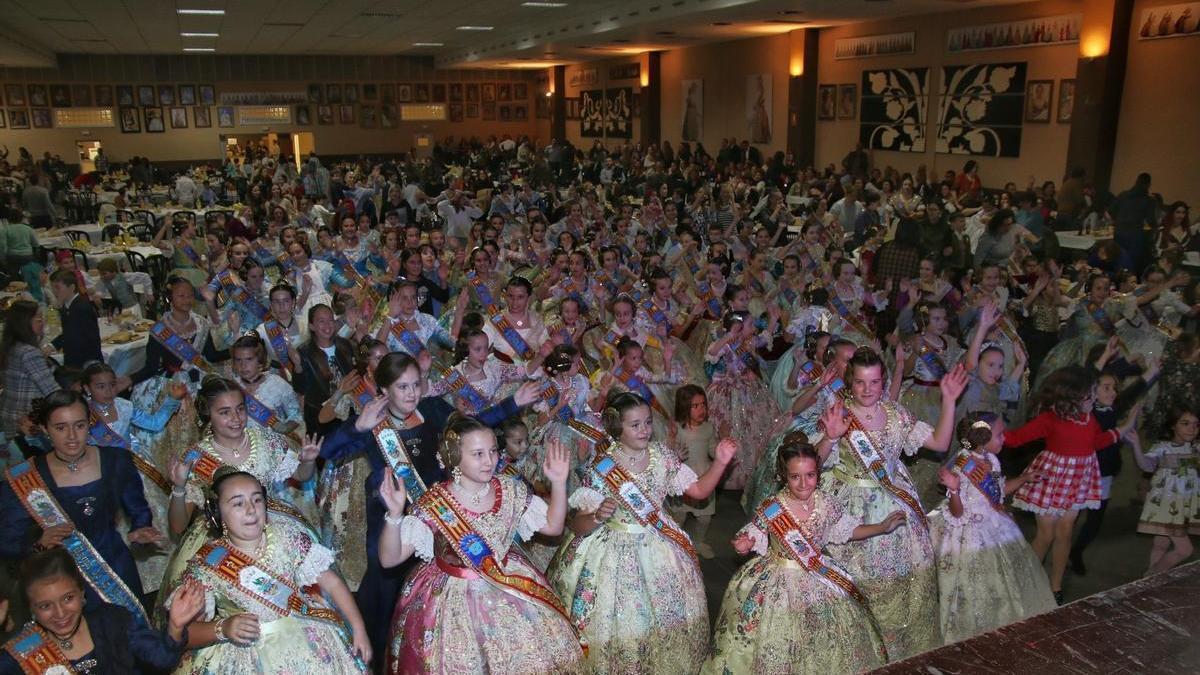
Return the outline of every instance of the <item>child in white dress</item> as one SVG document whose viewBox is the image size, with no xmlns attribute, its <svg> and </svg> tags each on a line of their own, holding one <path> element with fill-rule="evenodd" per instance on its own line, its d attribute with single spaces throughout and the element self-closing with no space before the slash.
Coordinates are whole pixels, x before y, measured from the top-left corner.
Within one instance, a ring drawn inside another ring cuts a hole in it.
<svg viewBox="0 0 1200 675">
<path fill-rule="evenodd" d="M 1200 454 L 1196 443 L 1199 420 L 1195 412 L 1185 409 L 1176 409 L 1168 417 L 1163 431 L 1171 438 L 1157 443 L 1145 454 L 1138 443 L 1132 443 L 1136 460 L 1142 469 L 1154 473 L 1137 529 L 1139 533 L 1155 535 L 1147 575 L 1168 570 L 1187 559 L 1194 550 L 1189 535 L 1200 534 Z M 1136 441 L 1136 434 L 1129 434 L 1130 441 Z"/>
</svg>

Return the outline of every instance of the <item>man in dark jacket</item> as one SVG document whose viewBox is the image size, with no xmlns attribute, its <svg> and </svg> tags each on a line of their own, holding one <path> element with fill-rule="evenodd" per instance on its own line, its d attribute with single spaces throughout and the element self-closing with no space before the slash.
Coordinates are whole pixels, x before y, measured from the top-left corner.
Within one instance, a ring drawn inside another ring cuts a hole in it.
<svg viewBox="0 0 1200 675">
<path fill-rule="evenodd" d="M 1147 173 L 1142 173 L 1137 176 L 1134 186 L 1117 196 L 1110 206 L 1109 212 L 1114 221 L 1114 240 L 1132 259 L 1133 269 L 1142 270 L 1148 262 L 1148 243 L 1151 237 L 1143 229 L 1146 224 L 1153 227 L 1155 223 L 1156 205 L 1150 194 L 1151 176 Z"/>
<path fill-rule="evenodd" d="M 55 297 L 60 304 L 59 311 L 61 319 L 62 331 L 61 335 L 51 342 L 54 347 L 62 350 L 64 365 L 81 368 L 89 361 L 103 360 L 99 330 L 98 315 L 93 305 L 80 292 L 75 274 L 67 270 L 58 270 L 51 277 L 51 286 Z"/>
</svg>

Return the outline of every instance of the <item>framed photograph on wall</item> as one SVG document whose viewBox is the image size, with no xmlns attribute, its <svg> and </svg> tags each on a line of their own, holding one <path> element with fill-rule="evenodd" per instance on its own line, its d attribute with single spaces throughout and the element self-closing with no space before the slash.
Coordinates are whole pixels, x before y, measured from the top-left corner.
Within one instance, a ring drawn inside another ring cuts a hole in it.
<svg viewBox="0 0 1200 675">
<path fill-rule="evenodd" d="M 333 106 L 326 104 L 317 105 L 317 121 L 319 125 L 333 125 L 334 123 Z"/>
<path fill-rule="evenodd" d="M 414 85 L 413 92 L 413 100 L 418 103 L 426 103 L 430 102 L 430 85 L 427 83 L 418 83 Z"/>
<path fill-rule="evenodd" d="M 446 85 L 441 83 L 435 83 L 431 85 L 431 102 L 444 103 L 447 101 L 447 96 Z"/>
<path fill-rule="evenodd" d="M 513 100 L 519 102 L 527 101 L 529 96 L 528 91 L 528 85 L 525 83 L 514 83 L 513 88 Z"/>
<path fill-rule="evenodd" d="M 471 119 L 478 119 L 480 116 L 480 104 L 476 102 L 467 102 L 464 109 L 465 117 Z"/>
<path fill-rule="evenodd" d="M 97 106 L 104 107 L 111 107 L 114 103 L 114 98 L 113 87 L 110 85 L 95 85 L 95 102 Z"/>
<path fill-rule="evenodd" d="M 163 108 L 159 107 L 148 107 L 142 109 L 143 115 L 143 124 L 144 128 L 147 133 L 165 133 L 166 125 Z"/>
<path fill-rule="evenodd" d="M 1073 115 L 1073 110 L 1075 99 L 1075 93 L 1076 79 L 1064 79 L 1059 81 L 1059 91 L 1058 96 L 1056 121 L 1059 123 L 1071 123 Z"/>
<path fill-rule="evenodd" d="M 172 129 L 184 129 L 188 128 L 187 107 L 170 107 L 170 121 Z"/>
<path fill-rule="evenodd" d="M 116 97 L 116 102 L 118 106 L 133 106 L 135 103 L 133 87 L 130 85 L 118 85 L 115 87 Z"/>
<path fill-rule="evenodd" d="M 357 84 L 346 84 L 343 89 L 343 93 L 346 103 L 357 103 L 359 99 L 359 90 Z"/>
<path fill-rule="evenodd" d="M 32 84 L 28 86 L 29 100 L 29 104 L 33 106 L 45 106 L 49 105 L 49 97 L 46 86 L 41 84 Z"/>
<path fill-rule="evenodd" d="M 498 113 L 499 121 L 504 122 L 512 121 L 512 113 L 511 106 L 507 104 L 501 104 L 498 108 Z"/>
<path fill-rule="evenodd" d="M 30 123 L 28 109 L 22 108 L 20 109 L 9 109 L 9 127 L 13 129 L 30 129 Z"/>
<path fill-rule="evenodd" d="M 1028 123 L 1049 123 L 1051 118 L 1051 108 L 1053 104 L 1054 80 L 1030 80 L 1027 82 L 1024 121 Z"/>
<path fill-rule="evenodd" d="M 483 121 L 492 121 L 496 120 L 496 103 L 493 101 L 484 101 L 481 108 L 482 118 Z"/>
<path fill-rule="evenodd" d="M 467 102 L 480 102 L 480 85 L 477 83 L 470 83 L 465 85 L 465 98 Z"/>
<path fill-rule="evenodd" d="M 481 91 L 482 101 L 487 102 L 496 100 L 496 85 L 493 83 L 485 83 L 481 85 Z"/>
<path fill-rule="evenodd" d="M 139 85 L 137 88 L 137 103 L 141 106 L 154 106 L 156 103 L 156 99 L 154 87 L 150 85 Z"/>
<path fill-rule="evenodd" d="M 309 105 L 300 104 L 295 106 L 294 113 L 295 124 L 305 126 L 311 125 L 311 109 Z"/>
<path fill-rule="evenodd" d="M 448 100 L 451 102 L 462 102 L 464 99 L 464 91 L 462 83 L 451 83 L 448 87 Z"/>
<path fill-rule="evenodd" d="M 497 86 L 497 100 L 502 102 L 512 101 L 512 86 L 508 83 L 499 83 Z"/>
<path fill-rule="evenodd" d="M 77 107 L 91 107 L 93 102 L 91 85 L 87 84 L 77 84 L 71 86 L 71 100 L 73 105 Z"/>
<path fill-rule="evenodd" d="M 363 104 L 360 109 L 360 123 L 362 128 L 367 129 L 372 129 L 376 128 L 378 120 L 378 112 L 376 106 L 371 104 Z"/>
<path fill-rule="evenodd" d="M 513 107 L 513 120 L 520 122 L 526 121 L 528 118 L 528 108 L 527 104 L 515 104 Z"/>
<path fill-rule="evenodd" d="M 383 129 L 394 129 L 398 123 L 399 117 L 398 109 L 394 103 L 383 103 L 380 107 L 380 127 Z"/>
<path fill-rule="evenodd" d="M 381 101 L 384 103 L 396 103 L 396 88 L 394 84 L 390 83 L 386 83 L 379 86 Z"/>
<path fill-rule="evenodd" d="M 33 128 L 44 129 L 52 128 L 51 114 L 49 108 L 31 108 L 31 118 Z"/>
<path fill-rule="evenodd" d="M 342 86 L 339 84 L 329 84 L 326 88 L 326 102 L 333 104 L 340 104 L 342 101 Z"/>
<path fill-rule="evenodd" d="M 70 86 L 63 84 L 50 85 L 50 92 L 51 104 L 55 107 L 71 107 L 71 97 Z"/>
<path fill-rule="evenodd" d="M 374 84 L 362 84 L 362 95 L 364 101 L 377 101 L 379 96 L 378 85 Z"/>
<path fill-rule="evenodd" d="M 837 118 L 840 119 L 852 120 L 856 118 L 857 103 L 857 84 L 843 84 L 838 86 Z"/>
<path fill-rule="evenodd" d="M 339 107 L 339 123 L 343 125 L 353 125 L 355 122 L 355 106 L 352 104 L 341 104 Z"/>
<path fill-rule="evenodd" d="M 462 122 L 464 118 L 464 109 L 462 103 L 450 103 L 448 106 L 449 121 L 454 122 Z"/>
<path fill-rule="evenodd" d="M 837 85 L 818 85 L 818 105 L 817 120 L 834 120 L 836 116 Z"/>
<path fill-rule="evenodd" d="M 404 103 L 411 102 L 413 94 L 412 89 L 412 84 L 397 84 L 397 102 Z"/>
<path fill-rule="evenodd" d="M 5 99 L 10 106 L 24 106 L 27 102 L 26 92 L 24 86 L 17 84 L 4 85 Z"/>
<path fill-rule="evenodd" d="M 215 105 L 215 87 L 212 85 L 206 85 L 202 84 L 198 86 L 199 103 L 203 105 Z"/>
<path fill-rule="evenodd" d="M 219 128 L 232 128 L 235 126 L 234 115 L 234 108 L 230 106 L 217 107 L 217 113 L 218 117 L 217 122 Z"/>
<path fill-rule="evenodd" d="M 195 85 L 179 85 L 178 89 L 179 99 L 179 104 L 185 106 L 191 106 L 196 104 L 196 89 Z"/>
<path fill-rule="evenodd" d="M 323 99 L 323 87 L 319 84 L 309 84 L 307 87 L 307 99 L 310 104 L 320 104 Z"/>
<path fill-rule="evenodd" d="M 159 104 L 163 106 L 171 106 L 175 104 L 175 88 L 171 85 L 159 85 L 158 90 L 158 94 Z"/>
<path fill-rule="evenodd" d="M 137 108 L 131 106 L 119 107 L 119 126 L 122 133 L 139 133 L 141 129 L 140 121 Z"/>
<path fill-rule="evenodd" d="M 194 126 L 197 128 L 209 128 L 212 126 L 211 121 L 210 106 L 193 106 L 193 114 Z"/>
</svg>

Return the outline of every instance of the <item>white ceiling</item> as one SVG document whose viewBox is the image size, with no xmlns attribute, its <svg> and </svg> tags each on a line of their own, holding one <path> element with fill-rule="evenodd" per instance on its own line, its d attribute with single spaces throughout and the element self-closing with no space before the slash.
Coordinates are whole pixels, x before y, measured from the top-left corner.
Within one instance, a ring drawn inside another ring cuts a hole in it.
<svg viewBox="0 0 1200 675">
<path fill-rule="evenodd" d="M 56 53 L 179 54 L 186 47 L 214 47 L 217 54 L 400 54 L 433 56 L 438 67 L 530 66 L 582 61 L 653 49 L 667 49 L 816 26 L 1019 2 L 1023 0 L 571 0 L 562 8 L 526 8 L 517 0 L 157 0 L 0 0 L 0 65 L 49 67 Z M 224 16 L 179 15 L 178 8 L 225 9 Z M 458 25 L 491 25 L 495 29 L 483 32 L 456 31 Z M 184 38 L 180 32 L 219 33 L 219 38 Z M 441 42 L 443 47 L 414 47 L 414 42 Z"/>
</svg>

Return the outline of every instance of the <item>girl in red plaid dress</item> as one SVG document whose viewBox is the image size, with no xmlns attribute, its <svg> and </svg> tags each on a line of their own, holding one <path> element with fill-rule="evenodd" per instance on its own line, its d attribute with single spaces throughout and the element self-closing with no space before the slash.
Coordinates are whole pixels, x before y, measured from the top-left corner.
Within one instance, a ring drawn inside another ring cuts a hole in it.
<svg viewBox="0 0 1200 675">
<path fill-rule="evenodd" d="M 1063 602 L 1062 581 L 1069 554 L 1073 526 L 1080 509 L 1098 509 L 1101 498 L 1101 480 L 1095 451 L 1114 443 L 1133 427 L 1136 416 L 1132 416 L 1120 428 L 1103 431 L 1092 413 L 1095 395 L 1095 371 L 1081 366 L 1070 366 L 1056 371 L 1047 377 L 1034 400 L 1033 409 L 1041 412 L 1023 426 L 1006 434 L 1004 445 L 1009 448 L 1018 447 L 1039 439 L 1045 440 L 1045 449 L 1038 454 L 1029 468 L 1029 472 L 1041 475 L 1041 480 L 1025 483 L 1016 491 L 1012 503 L 1014 507 L 1034 513 L 1037 519 L 1037 530 L 1031 547 L 1040 561 L 1051 552 L 1050 584 L 1059 605 Z"/>
</svg>

